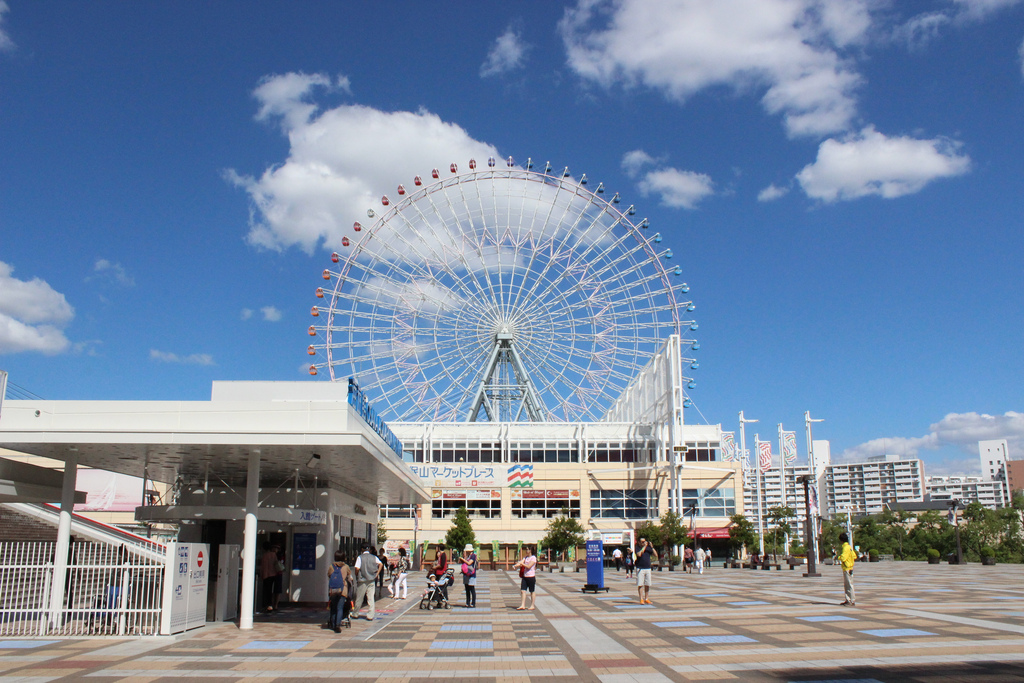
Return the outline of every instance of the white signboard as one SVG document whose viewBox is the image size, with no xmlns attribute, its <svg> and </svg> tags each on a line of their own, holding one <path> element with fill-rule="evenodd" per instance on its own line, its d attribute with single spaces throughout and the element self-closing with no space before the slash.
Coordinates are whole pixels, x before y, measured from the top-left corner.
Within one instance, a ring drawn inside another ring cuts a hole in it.
<svg viewBox="0 0 1024 683">
<path fill-rule="evenodd" d="M 209 568 L 209 544 L 193 543 L 179 543 L 172 546 L 173 557 L 170 574 L 170 590 L 169 601 L 165 590 L 164 610 L 169 612 L 169 634 L 177 633 L 204 625 L 206 621 L 206 614 Z"/>
<path fill-rule="evenodd" d="M 463 487 L 478 488 L 490 488 L 516 486 L 533 486 L 533 464 L 520 465 L 447 463 L 410 463 L 409 466 L 415 475 L 420 477 L 425 486 L 442 488 L 459 488 Z"/>
</svg>

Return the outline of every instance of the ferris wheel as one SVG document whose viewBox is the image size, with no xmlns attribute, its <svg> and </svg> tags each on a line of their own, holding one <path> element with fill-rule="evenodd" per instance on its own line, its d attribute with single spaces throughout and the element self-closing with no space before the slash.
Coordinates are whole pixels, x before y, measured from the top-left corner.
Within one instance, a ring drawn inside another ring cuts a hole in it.
<svg viewBox="0 0 1024 683">
<path fill-rule="evenodd" d="M 531 160 L 520 168 L 511 157 L 498 163 L 491 157 L 484 168 L 471 159 L 465 172 L 452 163 L 446 173 L 434 168 L 430 178 L 415 177 L 409 189 L 399 184 L 394 195 L 381 197 L 379 210 L 368 210 L 365 224 L 357 221 L 322 276 L 327 282 L 315 292 L 320 301 L 312 309 L 310 373 L 338 380 L 354 378 L 383 418 L 394 421 L 598 421 L 671 335 L 690 336 L 698 324 L 682 319 L 695 309 L 670 249 L 661 247 L 661 234 L 650 230 L 647 219 L 635 220 L 635 207 L 622 208 L 618 194 L 608 197 L 602 183 L 591 191 L 585 174 L 574 180 L 567 168 L 535 170 Z M 683 349 L 699 349 L 697 341 L 682 338 Z M 697 369 L 697 361 L 683 358 L 684 367 Z"/>
</svg>

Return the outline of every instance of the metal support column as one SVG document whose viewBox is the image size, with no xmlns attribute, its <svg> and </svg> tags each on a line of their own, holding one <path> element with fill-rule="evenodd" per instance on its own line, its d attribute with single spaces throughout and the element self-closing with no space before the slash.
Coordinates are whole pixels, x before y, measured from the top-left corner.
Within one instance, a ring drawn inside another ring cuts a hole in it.
<svg viewBox="0 0 1024 683">
<path fill-rule="evenodd" d="M 53 575 L 49 607 L 49 620 L 52 628 L 59 628 L 61 624 L 67 572 L 71 525 L 75 496 L 78 455 L 73 452 L 66 456 L 62 484 L 62 492 L 53 569 Z"/>
<path fill-rule="evenodd" d="M 251 630 L 253 626 L 256 582 L 257 532 L 259 500 L 260 450 L 255 448 L 249 453 L 246 486 L 246 500 L 242 557 L 242 580 L 239 622 L 239 630 Z"/>
</svg>

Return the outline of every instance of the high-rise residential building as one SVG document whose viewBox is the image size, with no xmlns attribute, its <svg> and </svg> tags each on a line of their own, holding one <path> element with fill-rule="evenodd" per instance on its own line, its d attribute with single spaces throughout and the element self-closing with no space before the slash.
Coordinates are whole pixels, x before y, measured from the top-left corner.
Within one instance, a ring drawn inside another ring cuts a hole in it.
<svg viewBox="0 0 1024 683">
<path fill-rule="evenodd" d="M 896 455 L 883 455 L 870 458 L 865 462 L 832 464 L 825 472 L 822 501 L 822 515 L 827 516 L 849 512 L 855 515 L 882 513 L 887 503 L 922 501 L 925 493 L 923 465 L 920 460 Z"/>
<path fill-rule="evenodd" d="M 966 503 L 977 501 L 987 508 L 992 509 L 1000 508 L 1006 506 L 1006 483 L 1000 479 L 988 480 L 983 477 L 969 476 L 938 476 L 927 478 L 928 492 L 932 501 L 954 500 L 960 500 Z"/>
<path fill-rule="evenodd" d="M 794 509 L 795 517 L 789 521 L 793 529 L 792 537 L 798 536 L 803 539 L 805 514 L 805 497 L 803 484 L 799 481 L 800 477 L 809 474 L 810 470 L 808 465 L 787 466 L 785 473 L 786 486 L 784 498 L 782 487 L 780 470 L 776 467 L 761 475 L 754 469 L 747 470 L 744 474 L 744 515 L 757 526 L 759 501 L 758 492 L 758 485 L 763 483 L 763 492 L 760 503 L 762 513 L 765 517 L 763 524 L 765 533 L 770 530 L 767 520 L 768 511 L 775 507 L 788 506 Z"/>
<path fill-rule="evenodd" d="M 982 479 L 989 481 L 996 479 L 1001 479 L 1005 481 L 1006 475 L 1005 471 L 1008 459 L 1008 443 L 1006 439 L 978 441 L 978 445 Z"/>
<path fill-rule="evenodd" d="M 1024 460 L 1008 460 L 1006 464 L 1006 471 L 1007 475 L 1006 480 L 1009 499 L 1012 501 L 1013 496 L 1018 493 L 1024 494 Z"/>
</svg>

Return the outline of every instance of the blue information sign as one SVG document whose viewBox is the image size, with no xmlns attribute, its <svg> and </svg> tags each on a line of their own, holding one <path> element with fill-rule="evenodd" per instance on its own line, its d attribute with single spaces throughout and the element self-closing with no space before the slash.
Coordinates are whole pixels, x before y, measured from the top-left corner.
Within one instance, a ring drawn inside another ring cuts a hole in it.
<svg viewBox="0 0 1024 683">
<path fill-rule="evenodd" d="M 316 570 L 316 559 L 317 537 L 316 533 L 293 533 L 293 542 L 292 568 L 298 570 Z"/>
<path fill-rule="evenodd" d="M 603 540 L 587 540 L 586 546 L 587 589 L 594 590 L 604 589 L 604 565 Z"/>
</svg>

